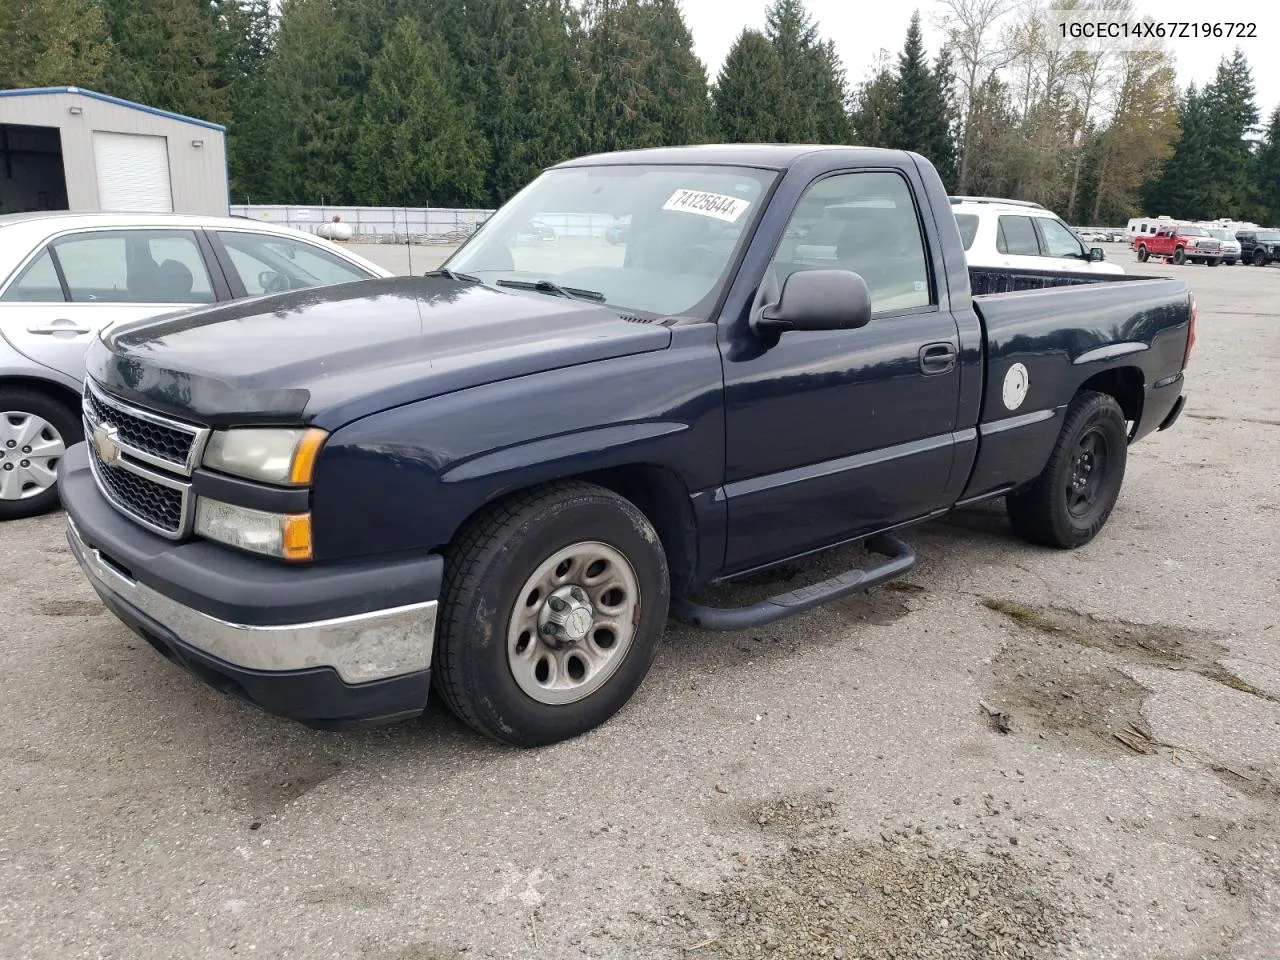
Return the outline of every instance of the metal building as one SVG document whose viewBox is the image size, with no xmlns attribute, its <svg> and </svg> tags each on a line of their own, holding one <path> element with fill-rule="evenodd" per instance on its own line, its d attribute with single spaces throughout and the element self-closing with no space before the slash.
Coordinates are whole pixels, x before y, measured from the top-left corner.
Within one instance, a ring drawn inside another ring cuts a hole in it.
<svg viewBox="0 0 1280 960">
<path fill-rule="evenodd" d="M 0 90 L 0 214 L 40 210 L 171 212 L 227 216 L 229 200 L 224 127 L 76 87 Z"/>
</svg>

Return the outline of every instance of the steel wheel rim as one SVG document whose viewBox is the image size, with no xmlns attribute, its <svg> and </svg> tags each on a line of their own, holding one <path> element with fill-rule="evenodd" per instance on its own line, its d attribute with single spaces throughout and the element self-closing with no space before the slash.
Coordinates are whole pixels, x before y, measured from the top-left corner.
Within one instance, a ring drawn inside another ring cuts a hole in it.
<svg viewBox="0 0 1280 960">
<path fill-rule="evenodd" d="M 545 559 L 525 581 L 516 598 L 507 629 L 507 658 L 510 671 L 521 691 L 540 704 L 559 706 L 578 702 L 601 689 L 621 666 L 634 640 L 640 619 L 641 599 L 638 577 L 628 559 L 612 546 L 596 541 L 583 541 L 564 547 Z"/>
<path fill-rule="evenodd" d="M 0 501 L 18 501 L 33 498 L 52 488 L 56 483 L 56 468 L 66 451 L 65 442 L 56 428 L 43 418 L 26 411 L 0 411 Z"/>
<path fill-rule="evenodd" d="M 1100 428 L 1094 427 L 1081 436 L 1073 453 L 1072 468 L 1067 480 L 1066 491 L 1068 512 L 1074 517 L 1082 517 L 1092 510 L 1104 485 L 1110 458 L 1110 444 L 1105 434 Z"/>
</svg>

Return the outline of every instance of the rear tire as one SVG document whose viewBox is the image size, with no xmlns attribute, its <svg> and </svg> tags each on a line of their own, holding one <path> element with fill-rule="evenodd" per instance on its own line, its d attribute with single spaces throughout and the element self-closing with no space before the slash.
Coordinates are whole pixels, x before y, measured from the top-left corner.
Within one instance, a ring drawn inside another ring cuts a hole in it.
<svg viewBox="0 0 1280 960">
<path fill-rule="evenodd" d="M 601 487 L 572 481 L 523 492 L 487 508 L 462 531 L 446 552 L 440 627 L 432 667 L 434 685 L 452 711 L 469 726 L 497 740 L 520 747 L 541 746 L 574 737 L 608 720 L 629 700 L 648 673 L 664 630 L 669 602 L 669 580 L 664 550 L 649 520 L 632 503 Z"/>
<path fill-rule="evenodd" d="M 1091 391 L 1081 391 L 1068 408 L 1058 440 L 1043 471 L 1030 487 L 1006 497 L 1007 512 L 1016 534 L 1031 542 L 1063 549 L 1076 548 L 1090 542 L 1105 525 L 1119 496 L 1127 460 L 1127 432 L 1124 414 L 1113 396 Z"/>
<path fill-rule="evenodd" d="M 58 508 L 59 500 L 55 477 L 58 464 L 68 448 L 84 438 L 79 412 L 40 392 L 18 388 L 0 388 L 0 522 L 43 514 Z"/>
<path fill-rule="evenodd" d="M 1146 262 L 1149 258 L 1149 251 L 1145 244 L 1140 244 L 1137 251 L 1137 258 L 1139 262 Z"/>
</svg>

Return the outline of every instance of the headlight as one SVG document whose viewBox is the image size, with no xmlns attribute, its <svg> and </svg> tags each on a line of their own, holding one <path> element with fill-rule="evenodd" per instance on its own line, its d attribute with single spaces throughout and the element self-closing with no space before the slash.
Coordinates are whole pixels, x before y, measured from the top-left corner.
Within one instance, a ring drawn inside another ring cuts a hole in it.
<svg viewBox="0 0 1280 960">
<path fill-rule="evenodd" d="M 279 514 L 234 505 L 201 496 L 197 501 L 194 528 L 197 535 L 248 551 L 291 561 L 305 561 L 312 559 L 311 526 L 310 514 Z"/>
<path fill-rule="evenodd" d="M 310 483 L 319 451 L 328 434 L 316 428 L 296 429 L 274 428 L 239 428 L 214 432 L 210 438 L 203 457 L 204 466 L 230 474 L 269 483 L 302 486 Z"/>
</svg>

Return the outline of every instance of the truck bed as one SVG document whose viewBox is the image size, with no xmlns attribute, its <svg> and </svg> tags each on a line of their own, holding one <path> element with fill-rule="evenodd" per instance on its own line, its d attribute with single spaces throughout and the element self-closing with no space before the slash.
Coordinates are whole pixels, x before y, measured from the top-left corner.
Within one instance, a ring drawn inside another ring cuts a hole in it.
<svg viewBox="0 0 1280 960">
<path fill-rule="evenodd" d="M 1146 277 L 1124 274 L 1073 273 L 1062 271 L 1032 271 L 1007 268 L 983 268 L 969 267 L 971 291 L 975 296 L 998 294 L 1053 287 L 1151 279 Z"/>
</svg>

